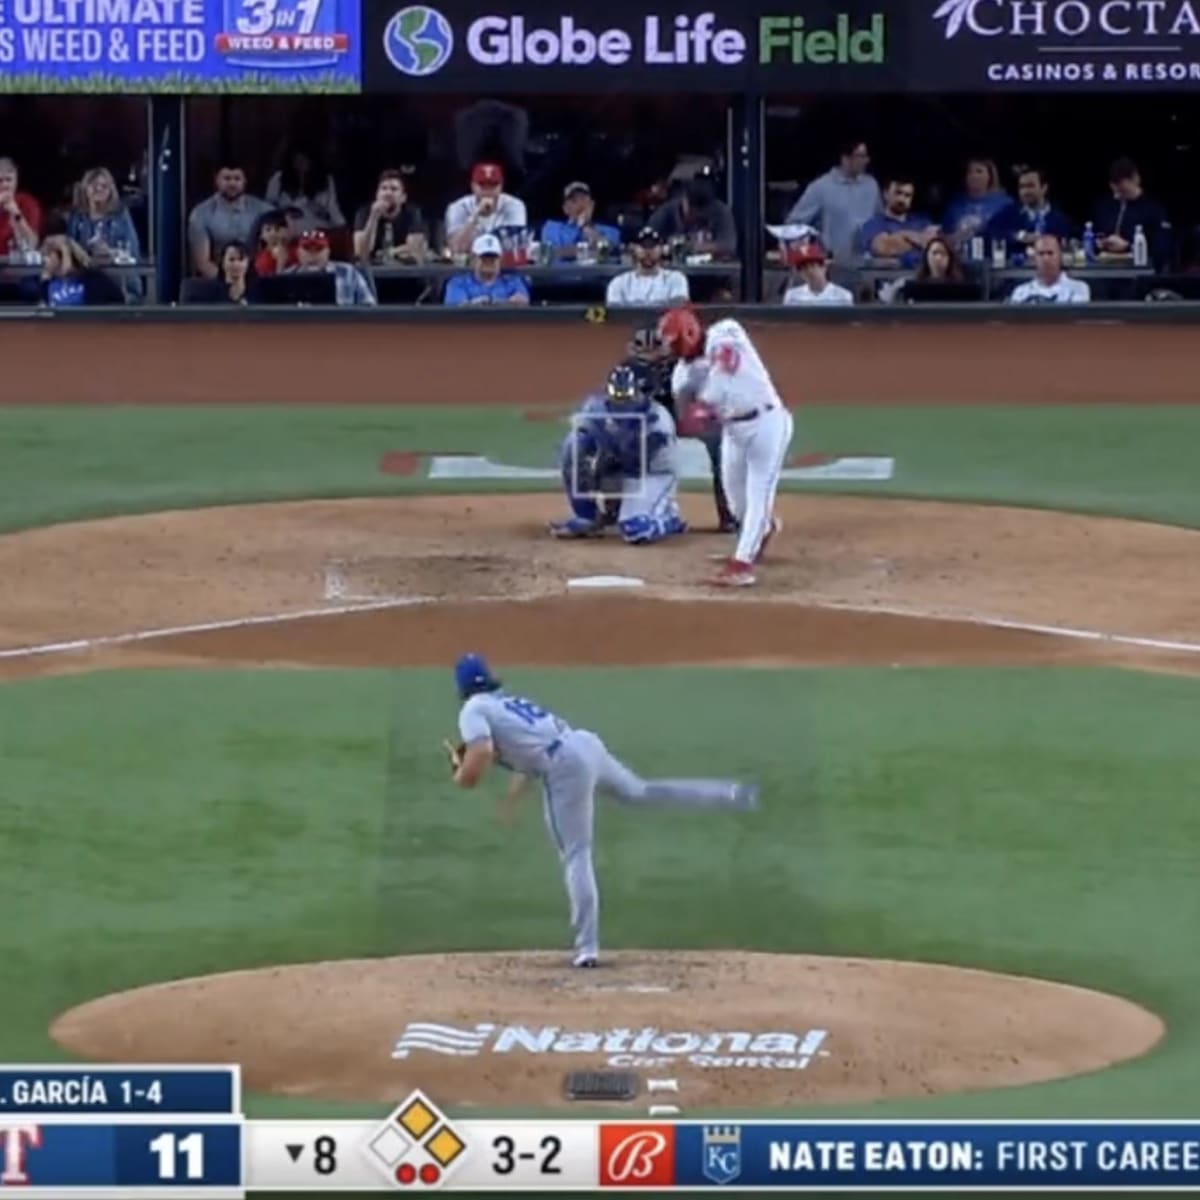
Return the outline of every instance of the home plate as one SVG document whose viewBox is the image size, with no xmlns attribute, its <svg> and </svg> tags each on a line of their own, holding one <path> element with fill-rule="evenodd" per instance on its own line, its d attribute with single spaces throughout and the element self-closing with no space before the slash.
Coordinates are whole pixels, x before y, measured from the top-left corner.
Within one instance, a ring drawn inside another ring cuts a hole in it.
<svg viewBox="0 0 1200 1200">
<path fill-rule="evenodd" d="M 640 578 L 615 575 L 597 575 L 591 576 L 571 578 L 567 582 L 568 589 L 597 589 L 620 588 L 637 588 L 645 586 L 645 580 Z"/>
</svg>

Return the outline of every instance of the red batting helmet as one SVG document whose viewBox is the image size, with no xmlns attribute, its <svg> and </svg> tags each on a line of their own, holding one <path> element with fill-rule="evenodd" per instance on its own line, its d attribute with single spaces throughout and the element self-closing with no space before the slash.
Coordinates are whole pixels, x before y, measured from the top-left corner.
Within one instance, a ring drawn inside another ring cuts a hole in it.
<svg viewBox="0 0 1200 1200">
<path fill-rule="evenodd" d="M 689 305 L 669 309 L 659 321 L 658 329 L 661 339 L 677 355 L 684 358 L 694 358 L 701 353 L 704 343 L 704 329 L 694 310 Z"/>
</svg>

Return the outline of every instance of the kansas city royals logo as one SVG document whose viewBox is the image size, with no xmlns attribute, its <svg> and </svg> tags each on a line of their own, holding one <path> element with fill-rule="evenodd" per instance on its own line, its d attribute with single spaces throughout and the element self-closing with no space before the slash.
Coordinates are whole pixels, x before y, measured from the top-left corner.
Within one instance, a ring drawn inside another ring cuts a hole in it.
<svg viewBox="0 0 1200 1200">
<path fill-rule="evenodd" d="M 706 1126 L 703 1131 L 702 1152 L 703 1156 L 702 1171 L 705 1178 L 718 1185 L 725 1185 L 737 1179 L 741 1171 L 740 1126 Z"/>
</svg>

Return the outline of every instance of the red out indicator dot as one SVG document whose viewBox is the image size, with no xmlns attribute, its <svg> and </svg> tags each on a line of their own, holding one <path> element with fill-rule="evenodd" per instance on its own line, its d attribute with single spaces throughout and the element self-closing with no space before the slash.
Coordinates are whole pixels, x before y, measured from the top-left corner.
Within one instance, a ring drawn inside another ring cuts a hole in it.
<svg viewBox="0 0 1200 1200">
<path fill-rule="evenodd" d="M 417 1179 L 417 1169 L 410 1163 L 402 1163 L 396 1170 L 395 1175 L 396 1179 L 402 1184 L 411 1184 Z"/>
<path fill-rule="evenodd" d="M 423 1184 L 430 1185 L 437 1183 L 440 1177 L 440 1170 L 435 1164 L 427 1163 L 420 1168 L 420 1179 Z"/>
</svg>

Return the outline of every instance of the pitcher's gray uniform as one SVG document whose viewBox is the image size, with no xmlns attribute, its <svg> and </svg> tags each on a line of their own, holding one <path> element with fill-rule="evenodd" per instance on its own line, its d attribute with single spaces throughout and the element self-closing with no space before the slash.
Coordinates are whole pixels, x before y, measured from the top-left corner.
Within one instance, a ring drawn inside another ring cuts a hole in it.
<svg viewBox="0 0 1200 1200">
<path fill-rule="evenodd" d="M 758 787 L 731 780 L 698 779 L 644 780 L 613 756 L 594 732 L 572 728 L 566 721 L 531 701 L 504 690 L 484 666 L 460 711 L 459 730 L 464 745 L 490 741 L 496 764 L 542 781 L 545 824 L 561 858 L 569 901 L 576 966 L 595 966 L 598 953 L 598 895 L 592 857 L 595 794 L 598 788 L 621 802 L 637 805 L 748 810 L 757 806 Z M 462 695 L 464 673 L 456 669 Z M 484 661 L 471 654 L 465 657 L 480 665 Z"/>
</svg>

